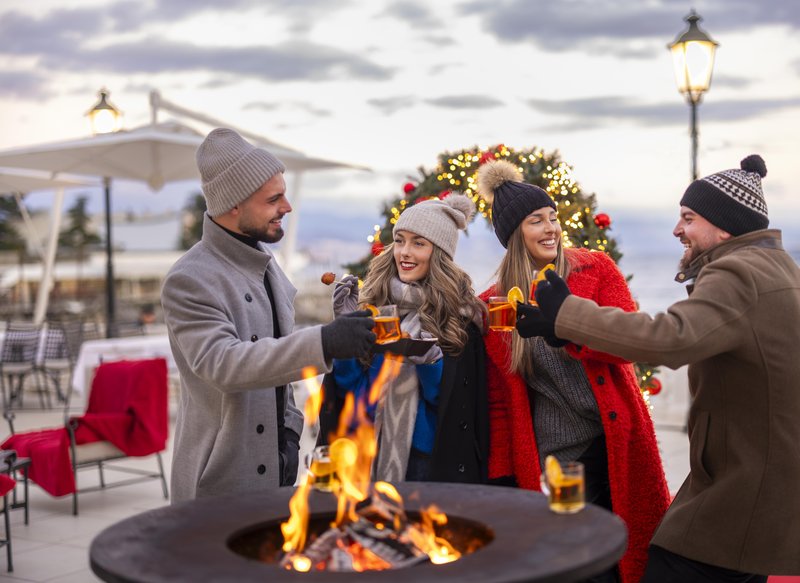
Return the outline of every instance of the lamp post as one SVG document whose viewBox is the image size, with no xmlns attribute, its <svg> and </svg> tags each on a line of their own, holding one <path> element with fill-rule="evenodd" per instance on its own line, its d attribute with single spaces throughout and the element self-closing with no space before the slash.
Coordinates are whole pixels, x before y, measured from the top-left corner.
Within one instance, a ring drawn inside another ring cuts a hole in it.
<svg viewBox="0 0 800 583">
<path fill-rule="evenodd" d="M 115 304 L 114 276 L 113 263 L 113 250 L 111 232 L 111 203 L 110 199 L 111 177 L 103 177 L 104 191 L 106 235 L 105 241 L 106 253 L 106 338 L 116 337 Z M 119 109 L 108 102 L 109 91 L 104 88 L 99 91 L 100 100 L 86 114 L 90 119 L 91 127 L 93 135 L 115 132 L 121 129 L 121 121 L 122 115 Z"/>
<path fill-rule="evenodd" d="M 720 45 L 712 39 L 709 35 L 698 27 L 698 23 L 702 18 L 693 10 L 684 19 L 690 27 L 668 46 L 672 54 L 676 81 L 679 92 L 685 95 L 691 108 L 691 125 L 690 132 L 692 144 L 692 180 L 697 179 L 697 147 L 698 143 L 697 122 L 697 107 L 701 100 L 703 95 L 710 87 L 716 47 Z"/>
</svg>

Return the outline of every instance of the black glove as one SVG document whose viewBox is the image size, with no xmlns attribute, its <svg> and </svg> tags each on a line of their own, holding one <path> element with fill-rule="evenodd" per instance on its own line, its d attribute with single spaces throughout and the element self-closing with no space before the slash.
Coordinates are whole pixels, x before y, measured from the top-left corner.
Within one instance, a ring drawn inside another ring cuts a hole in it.
<svg viewBox="0 0 800 583">
<path fill-rule="evenodd" d="M 555 323 L 559 311 L 564 301 L 571 293 L 565 281 L 554 271 L 548 270 L 545 275 L 546 279 L 538 284 L 535 290 L 535 297 L 544 317 L 554 323 Z"/>
<path fill-rule="evenodd" d="M 369 310 L 360 311 L 343 314 L 330 323 L 322 327 L 322 347 L 326 361 L 335 358 L 341 359 L 366 357 L 376 341 L 376 334 L 372 331 L 375 324 Z"/>
<path fill-rule="evenodd" d="M 521 303 L 517 305 L 517 311 L 516 330 L 522 338 L 543 337 L 548 344 L 553 347 L 560 347 L 566 345 L 568 341 L 557 338 L 555 334 L 554 321 L 547 319 L 539 308 L 528 304 Z"/>
</svg>

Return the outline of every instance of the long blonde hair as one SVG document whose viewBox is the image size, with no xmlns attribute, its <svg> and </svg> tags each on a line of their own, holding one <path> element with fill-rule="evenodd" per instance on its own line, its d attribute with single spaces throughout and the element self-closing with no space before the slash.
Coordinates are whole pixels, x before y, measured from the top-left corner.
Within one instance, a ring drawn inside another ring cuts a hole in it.
<svg viewBox="0 0 800 583">
<path fill-rule="evenodd" d="M 498 295 L 505 293 L 513 287 L 518 286 L 526 296 L 530 289 L 536 267 L 534 260 L 526 246 L 521 228 L 519 225 L 509 238 L 507 250 L 496 272 L 496 291 Z M 524 339 L 515 333 L 504 335 L 509 337 L 511 358 L 508 364 L 510 372 L 519 374 L 525 378 L 532 378 L 534 373 L 532 360 L 529 354 L 529 347 L 533 344 L 533 339 Z M 570 268 L 563 246 L 563 237 L 559 237 L 556 258 L 554 262 L 556 272 L 565 279 L 569 276 Z"/>
<path fill-rule="evenodd" d="M 422 288 L 424 299 L 418 310 L 422 328 L 438 337 L 440 346 L 443 352 L 453 355 L 459 355 L 468 341 L 467 325 L 473 320 L 474 315 L 480 315 L 479 321 L 484 322 L 487 311 L 486 305 L 475 296 L 470 276 L 465 272 L 438 246 L 434 245 L 427 276 L 416 283 Z M 399 278 L 393 252 L 394 242 L 386 247 L 380 255 L 371 260 L 359 297 L 360 304 L 383 305 L 390 302 L 390 281 Z"/>
</svg>

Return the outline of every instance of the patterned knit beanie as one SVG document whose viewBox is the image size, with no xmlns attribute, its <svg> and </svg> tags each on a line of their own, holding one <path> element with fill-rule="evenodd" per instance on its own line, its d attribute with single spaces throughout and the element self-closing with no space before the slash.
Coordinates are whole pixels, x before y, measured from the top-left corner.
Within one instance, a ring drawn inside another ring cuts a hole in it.
<svg viewBox="0 0 800 583">
<path fill-rule="evenodd" d="M 464 230 L 475 211 L 475 207 L 470 198 L 464 195 L 453 193 L 440 200 L 436 199 L 426 200 L 407 208 L 402 212 L 393 229 L 393 236 L 402 229 L 423 237 L 440 248 L 452 258 L 455 253 L 458 240 L 458 230 Z"/>
<path fill-rule="evenodd" d="M 226 213 L 248 198 L 274 176 L 285 171 L 285 165 L 270 152 L 254 146 L 247 142 L 235 131 L 225 128 L 218 128 L 210 132 L 198 149 L 196 158 L 201 177 L 203 191 L 209 215 L 213 217 Z"/>
<path fill-rule="evenodd" d="M 544 207 L 557 208 L 555 201 L 540 187 L 523 182 L 521 172 L 512 164 L 504 160 L 496 160 L 484 164 L 478 171 L 477 185 L 479 194 L 492 205 L 492 217 L 495 233 L 501 244 L 506 248 L 511 235 L 529 214 Z"/>
<path fill-rule="evenodd" d="M 719 228 L 734 236 L 738 236 L 753 231 L 767 228 L 769 224 L 768 212 L 760 180 L 767 175 L 766 162 L 758 155 L 754 154 L 743 159 L 740 164 L 741 169 L 730 169 L 696 180 L 689 185 L 679 204 L 691 209 Z"/>
</svg>

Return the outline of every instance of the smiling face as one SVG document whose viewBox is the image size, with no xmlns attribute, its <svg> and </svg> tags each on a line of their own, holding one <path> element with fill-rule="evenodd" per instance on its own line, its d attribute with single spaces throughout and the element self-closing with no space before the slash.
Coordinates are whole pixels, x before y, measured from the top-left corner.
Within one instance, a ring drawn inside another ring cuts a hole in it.
<svg viewBox="0 0 800 583">
<path fill-rule="evenodd" d="M 540 269 L 549 263 L 555 262 L 561 242 L 562 229 L 555 210 L 547 206 L 536 210 L 527 216 L 523 221 L 520 226 L 524 243 L 537 268 Z"/>
<path fill-rule="evenodd" d="M 393 254 L 399 277 L 402 282 L 409 283 L 420 281 L 427 276 L 430 268 L 430 260 L 434 247 L 432 243 L 425 238 L 405 230 L 400 230 L 394 236 Z"/>
<path fill-rule="evenodd" d="M 673 231 L 673 235 L 679 239 L 686 249 L 680 263 L 681 269 L 685 269 L 698 255 L 731 238 L 730 234 L 714 225 L 688 207 L 682 206 L 680 210 L 680 218 Z"/>
<path fill-rule="evenodd" d="M 282 173 L 278 173 L 263 185 L 248 198 L 231 211 L 236 221 L 236 230 L 261 242 L 270 243 L 278 242 L 284 235 L 281 221 L 284 215 L 293 210 L 285 196 L 285 181 Z"/>
</svg>

